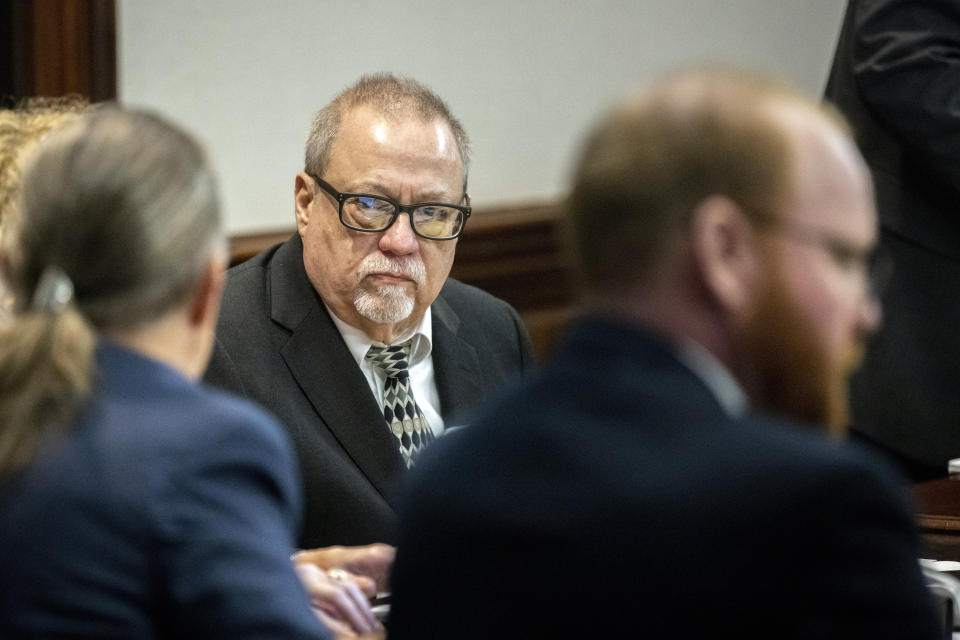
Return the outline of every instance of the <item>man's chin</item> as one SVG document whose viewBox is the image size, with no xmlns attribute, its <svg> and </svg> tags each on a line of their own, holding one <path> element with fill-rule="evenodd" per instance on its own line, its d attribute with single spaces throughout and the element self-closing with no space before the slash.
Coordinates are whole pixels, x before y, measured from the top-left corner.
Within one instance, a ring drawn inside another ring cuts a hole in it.
<svg viewBox="0 0 960 640">
<path fill-rule="evenodd" d="M 828 395 L 824 405 L 824 413 L 823 420 L 832 434 L 841 436 L 846 434 L 851 423 L 851 416 L 849 398 L 849 392 L 850 378 L 859 368 L 864 358 L 865 352 L 865 346 L 861 341 L 851 347 L 834 369 L 835 374 L 827 391 Z"/>
<path fill-rule="evenodd" d="M 741 339 L 744 351 L 754 371 L 754 402 L 758 407 L 785 417 L 824 427 L 834 434 L 842 434 L 849 422 L 847 383 L 848 374 L 860 360 L 862 347 L 855 342 L 841 354 L 833 352 L 818 341 L 816 332 L 806 319 L 802 308 L 779 287 L 765 292 L 742 325 Z"/>
<path fill-rule="evenodd" d="M 383 324 L 393 324 L 405 321 L 410 318 L 415 306 L 413 297 L 407 293 L 403 286 L 391 286 L 379 287 L 373 292 L 359 291 L 355 298 L 354 303 L 355 308 L 361 316 L 373 322 Z"/>
</svg>

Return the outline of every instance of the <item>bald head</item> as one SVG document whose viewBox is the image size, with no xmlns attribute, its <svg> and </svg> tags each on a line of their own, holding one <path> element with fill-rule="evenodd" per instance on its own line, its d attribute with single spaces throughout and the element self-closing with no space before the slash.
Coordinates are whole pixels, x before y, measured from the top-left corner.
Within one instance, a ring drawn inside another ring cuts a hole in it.
<svg viewBox="0 0 960 640">
<path fill-rule="evenodd" d="M 592 290 L 616 295 L 649 279 L 659 277 L 661 264 L 688 224 L 697 205 L 713 196 L 723 196 L 739 206 L 745 215 L 755 220 L 778 215 L 792 194 L 797 173 L 797 129 L 802 121 L 804 127 L 833 132 L 838 139 L 846 139 L 842 122 L 832 111 L 807 99 L 790 87 L 770 79 L 729 71 L 697 71 L 671 75 L 654 84 L 636 98 L 621 105 L 600 122 L 587 141 L 576 170 L 570 204 L 573 241 L 581 263 L 583 276 Z"/>
<path fill-rule="evenodd" d="M 448 126 L 453 135 L 463 169 L 463 189 L 465 193 L 470 156 L 470 145 L 469 138 L 462 124 L 453 114 L 444 100 L 432 90 L 414 79 L 386 73 L 364 75 L 353 85 L 343 91 L 315 115 L 307 142 L 305 156 L 305 170 L 315 175 L 323 175 L 330 160 L 334 144 L 340 132 L 343 121 L 354 111 L 363 110 L 371 111 L 393 122 L 416 121 L 427 123 L 439 122 Z"/>
</svg>

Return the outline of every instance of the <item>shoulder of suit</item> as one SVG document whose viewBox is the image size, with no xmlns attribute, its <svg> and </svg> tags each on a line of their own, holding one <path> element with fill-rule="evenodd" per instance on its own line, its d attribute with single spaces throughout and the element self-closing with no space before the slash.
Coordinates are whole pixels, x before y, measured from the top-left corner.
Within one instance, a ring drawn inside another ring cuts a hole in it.
<svg viewBox="0 0 960 640">
<path fill-rule="evenodd" d="M 196 434 L 193 439 L 195 446 L 202 446 L 203 440 L 207 442 L 238 438 L 251 442 L 258 442 L 266 449 L 285 449 L 286 445 L 285 435 L 276 418 L 264 409 L 250 401 L 209 385 L 202 383 L 195 386 L 196 393 L 192 401 L 187 406 L 195 419 L 190 422 L 194 424 L 199 423 L 204 425 L 203 434 Z"/>
<path fill-rule="evenodd" d="M 221 304 L 220 322 L 221 326 L 225 320 L 237 316 L 249 319 L 249 311 L 255 300 L 260 300 L 265 296 L 268 288 L 268 276 L 271 266 L 271 262 L 284 243 L 272 246 L 249 259 L 227 270 L 227 280 Z"/>
<path fill-rule="evenodd" d="M 277 252 L 286 243 L 278 243 L 258 253 L 245 261 L 234 266 L 228 269 L 227 273 L 231 278 L 252 270 L 261 269 L 267 267 Z"/>
<path fill-rule="evenodd" d="M 756 445 L 757 451 L 775 461 L 789 472 L 786 477 L 810 475 L 826 478 L 833 474 L 851 477 L 857 476 L 882 478 L 884 482 L 897 485 L 896 472 L 873 452 L 860 445 L 843 438 L 838 439 L 825 433 L 823 427 L 756 415 L 741 420 L 750 431 L 748 438 Z"/>
<path fill-rule="evenodd" d="M 477 287 L 462 282 L 453 278 L 448 278 L 443 287 L 438 297 L 442 298 L 452 305 L 463 304 L 467 303 L 472 304 L 484 304 L 506 306 L 508 303 Z"/>
</svg>

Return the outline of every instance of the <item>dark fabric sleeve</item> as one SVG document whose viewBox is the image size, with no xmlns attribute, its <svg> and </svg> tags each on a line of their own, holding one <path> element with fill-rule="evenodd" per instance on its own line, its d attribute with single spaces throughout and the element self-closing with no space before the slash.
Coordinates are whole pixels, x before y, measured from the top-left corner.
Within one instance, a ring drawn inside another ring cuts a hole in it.
<svg viewBox="0 0 960 640">
<path fill-rule="evenodd" d="M 955 0 L 867 0 L 859 2 L 855 11 L 852 50 L 854 79 L 861 99 L 877 119 L 905 145 L 915 162 L 923 165 L 953 190 L 960 192 L 960 3 Z"/>
<path fill-rule="evenodd" d="M 214 424 L 208 427 L 217 437 L 198 437 L 197 447 L 175 465 L 155 510 L 161 534 L 157 550 L 163 557 L 159 565 L 169 572 L 160 583 L 167 585 L 166 599 L 171 603 L 169 620 L 173 637 L 238 638 L 322 638 L 329 637 L 309 606 L 309 602 L 289 560 L 300 515 L 300 500 L 293 457 L 277 426 L 255 412 L 241 423 L 235 410 L 227 414 L 232 425 Z"/>
<path fill-rule="evenodd" d="M 927 590 L 919 563 L 918 543 L 903 483 L 870 458 L 861 458 L 849 464 L 821 469 L 804 484 L 798 495 L 800 503 L 809 506 L 809 510 L 798 510 L 786 516 L 798 518 L 790 528 L 800 533 L 796 543 L 796 552 L 780 575 L 782 580 L 791 580 L 792 565 L 804 577 L 796 583 L 797 619 L 792 622 L 798 637 L 877 638 L 895 639 L 942 638 L 944 632 L 937 618 L 932 594 Z"/>
<path fill-rule="evenodd" d="M 519 362 L 521 371 L 530 371 L 535 365 L 534 354 L 531 340 L 526 326 L 516 310 L 511 306 L 509 306 L 509 313 L 516 329 L 519 348 Z"/>
</svg>

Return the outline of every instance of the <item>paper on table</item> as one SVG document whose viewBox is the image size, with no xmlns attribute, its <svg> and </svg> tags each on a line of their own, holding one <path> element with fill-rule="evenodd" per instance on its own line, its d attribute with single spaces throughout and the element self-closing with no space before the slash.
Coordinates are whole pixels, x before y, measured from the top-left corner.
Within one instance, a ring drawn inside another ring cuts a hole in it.
<svg viewBox="0 0 960 640">
<path fill-rule="evenodd" d="M 921 559 L 920 562 L 923 567 L 943 572 L 960 571 L 960 562 L 952 561 L 942 561 L 927 559 Z"/>
<path fill-rule="evenodd" d="M 960 581 L 947 571 L 956 570 L 952 567 L 960 568 L 960 563 L 949 561 L 941 561 L 921 559 L 920 563 L 923 571 L 925 582 L 931 593 L 946 596 L 953 609 L 952 617 L 954 628 L 957 628 L 957 621 L 960 621 Z"/>
<path fill-rule="evenodd" d="M 390 610 L 390 606 L 391 594 L 388 592 L 379 592 L 371 601 L 371 609 L 376 618 L 382 623 L 388 615 Z"/>
<path fill-rule="evenodd" d="M 960 458 L 955 458 L 948 461 L 948 474 L 960 474 Z"/>
</svg>

